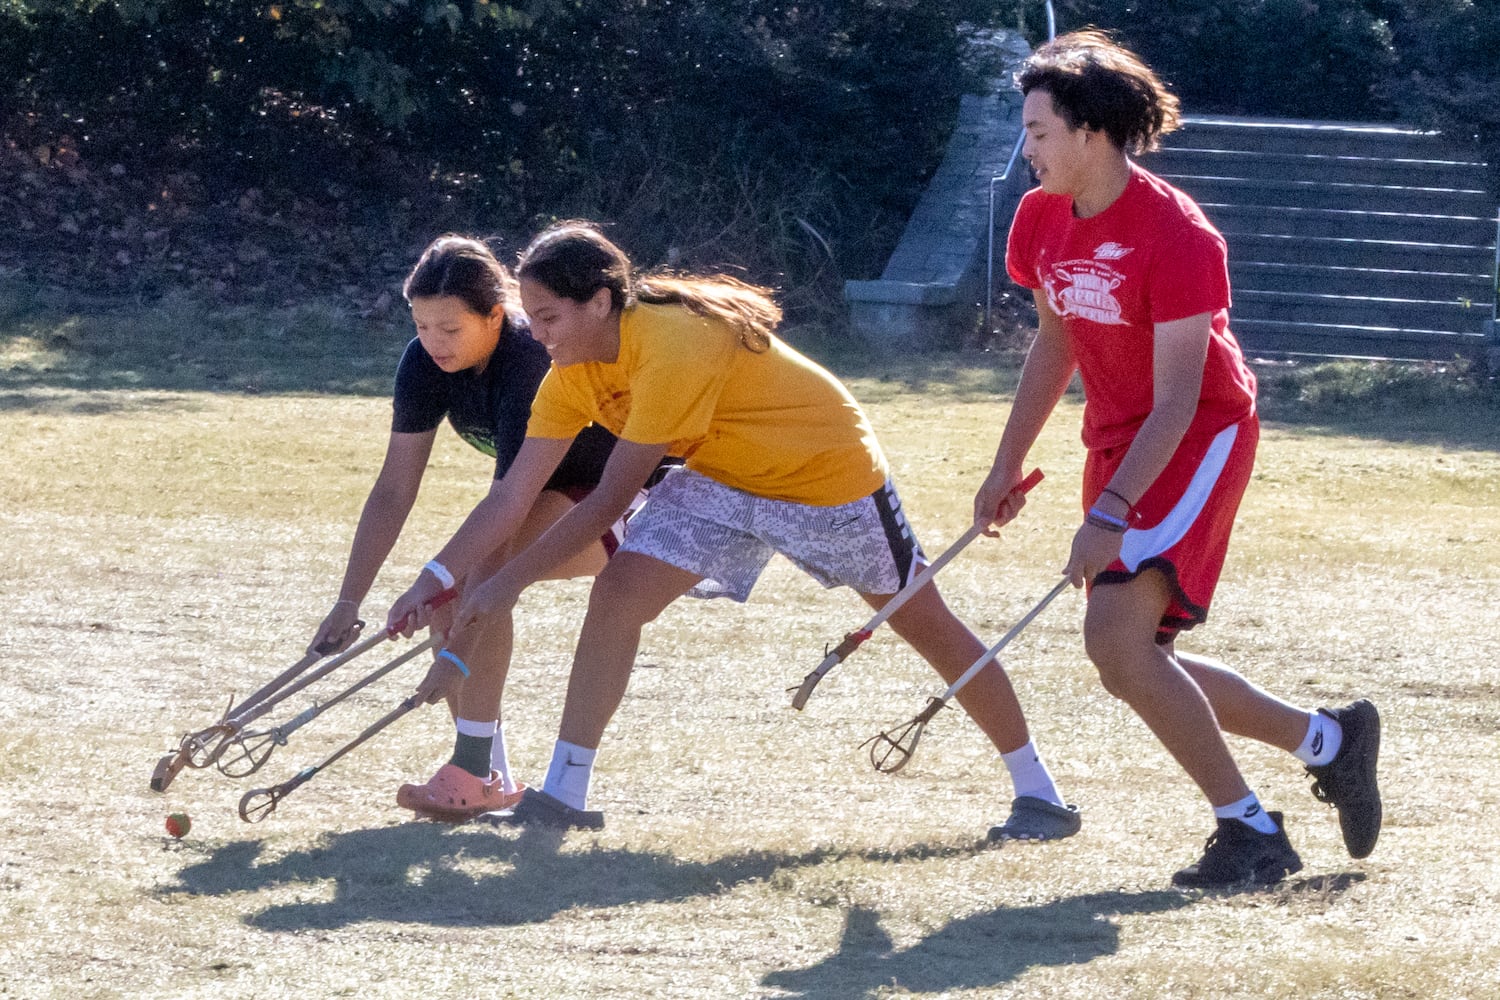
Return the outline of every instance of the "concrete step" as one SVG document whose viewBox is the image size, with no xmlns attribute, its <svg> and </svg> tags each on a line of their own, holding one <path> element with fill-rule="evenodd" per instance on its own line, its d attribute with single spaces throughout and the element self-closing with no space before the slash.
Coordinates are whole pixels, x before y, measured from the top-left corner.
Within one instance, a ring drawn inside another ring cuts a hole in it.
<svg viewBox="0 0 1500 1000">
<path fill-rule="evenodd" d="M 1237 289 L 1234 294 L 1234 307 L 1231 311 L 1231 325 L 1236 326 L 1247 320 L 1353 326 L 1367 328 L 1442 331 L 1483 336 L 1490 313 L 1490 304 L 1461 300 L 1405 299 L 1381 296 L 1347 296 L 1246 289 Z"/>
<path fill-rule="evenodd" d="M 1170 136 L 1171 146 L 1141 158 L 1142 165 L 1155 173 L 1188 176 L 1231 177 L 1268 180 L 1306 178 L 1331 183 L 1406 185 L 1461 189 L 1483 186 L 1487 168 L 1481 163 L 1438 158 L 1406 159 L 1348 155 L 1302 154 L 1272 154 L 1253 148 L 1201 148 L 1177 145 L 1180 140 Z M 1429 155 L 1441 155 L 1436 149 Z"/>
<path fill-rule="evenodd" d="M 1200 203 L 1258 204 L 1268 206 L 1338 210 L 1453 215 L 1488 219 L 1494 209 L 1494 199 L 1480 184 L 1477 178 L 1468 178 L 1469 188 L 1418 186 L 1411 184 L 1361 184 L 1311 179 L 1284 175 L 1278 178 L 1252 178 L 1172 173 L 1161 174 L 1170 183 L 1184 191 Z"/>
<path fill-rule="evenodd" d="M 1229 267 L 1231 282 L 1237 304 L 1243 291 L 1345 295 L 1369 294 L 1393 298 L 1488 302 L 1491 292 L 1489 275 L 1422 270 L 1390 269 L 1265 261 L 1241 261 L 1231 255 Z"/>
<path fill-rule="evenodd" d="M 1430 159 L 1434 150 L 1460 149 L 1436 133 L 1390 124 L 1293 121 L 1279 119 L 1197 116 L 1189 116 L 1180 131 L 1166 137 L 1167 145 L 1187 144 L 1200 148 L 1253 149 L 1261 153 L 1331 156 L 1356 156 L 1389 159 Z M 1472 154 L 1463 154 L 1459 159 L 1476 160 Z"/>
<path fill-rule="evenodd" d="M 1318 357 L 1379 358 L 1409 360 L 1451 360 L 1457 357 L 1483 357 L 1489 342 L 1484 336 L 1441 330 L 1408 330 L 1379 327 L 1243 319 L 1230 324 L 1248 356 L 1271 355 L 1296 355 Z"/>
<path fill-rule="evenodd" d="M 1423 243 L 1405 239 L 1363 240 L 1334 237 L 1277 235 L 1229 230 L 1225 232 L 1231 262 L 1255 262 L 1297 265 L 1326 265 L 1383 270 L 1429 271 L 1487 276 L 1492 273 L 1493 253 L 1488 256 L 1471 246 L 1435 243 Z"/>
<path fill-rule="evenodd" d="M 1332 239 L 1369 240 L 1388 240 L 1471 247 L 1477 249 L 1494 246 L 1495 219 L 1476 216 L 1288 207 L 1254 203 L 1199 202 L 1207 217 L 1223 232 Z"/>
</svg>

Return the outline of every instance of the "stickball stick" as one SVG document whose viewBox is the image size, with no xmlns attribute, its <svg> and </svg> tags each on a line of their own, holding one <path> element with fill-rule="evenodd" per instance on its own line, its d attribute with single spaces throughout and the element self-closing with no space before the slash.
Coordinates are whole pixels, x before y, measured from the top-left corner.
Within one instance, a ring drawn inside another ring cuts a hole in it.
<svg viewBox="0 0 1500 1000">
<path fill-rule="evenodd" d="M 919 714 L 903 726 L 884 731 L 866 741 L 861 747 L 869 746 L 871 762 L 876 769 L 885 773 L 894 773 L 904 767 L 914 753 L 927 723 L 965 686 L 1044 610 L 1072 582 L 1065 576 L 1057 585 L 994 645 L 990 648 L 939 696 L 930 698 L 927 704 Z"/>
<path fill-rule="evenodd" d="M 184 735 L 178 749 L 163 756 L 155 766 L 150 783 L 151 791 L 164 792 L 183 767 L 205 768 L 217 763 L 230 744 L 249 723 L 262 716 L 277 704 L 381 643 L 400 635 L 399 629 L 392 626 L 357 643 L 283 690 L 283 685 L 299 676 L 320 654 L 311 653 L 239 705 L 231 705 L 219 722 L 202 730 Z M 435 609 L 457 597 L 457 590 L 447 589 L 434 596 L 427 606 Z"/>
<path fill-rule="evenodd" d="M 827 652 L 821 664 L 807 675 L 797 688 L 788 688 L 788 692 L 795 692 L 791 705 L 795 710 L 802 710 L 816 685 L 835 666 L 839 664 L 871 637 L 874 631 L 914 596 L 932 581 L 936 574 L 985 530 L 985 525 L 975 523 L 885 604 L 861 629 L 848 633 L 840 643 Z M 1038 467 L 1010 491 L 1010 495 L 1027 493 L 1045 477 Z"/>
<path fill-rule="evenodd" d="M 368 727 L 352 740 L 334 752 L 318 764 L 306 767 L 287 781 L 273 787 L 247 791 L 240 801 L 237 809 L 241 819 L 247 822 L 258 822 L 275 811 L 279 801 L 340 758 L 372 737 L 417 706 L 418 702 L 414 695 L 404 700 L 394 709 Z"/>
<path fill-rule="evenodd" d="M 324 711 L 372 684 L 424 652 L 440 644 L 441 636 L 430 636 L 368 674 L 328 700 L 316 702 L 287 722 L 266 730 L 240 733 L 226 742 L 229 749 L 222 753 L 216 763 L 220 772 L 230 778 L 244 778 L 260 769 L 277 746 L 285 746 L 291 734 L 320 715 Z"/>
</svg>

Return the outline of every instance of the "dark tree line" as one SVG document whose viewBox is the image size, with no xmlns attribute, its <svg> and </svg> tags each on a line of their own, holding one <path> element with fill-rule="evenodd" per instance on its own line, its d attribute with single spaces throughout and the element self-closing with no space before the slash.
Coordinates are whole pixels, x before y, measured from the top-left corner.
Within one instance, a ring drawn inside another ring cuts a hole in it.
<svg viewBox="0 0 1500 1000">
<path fill-rule="evenodd" d="M 841 278 L 876 274 L 943 149 L 959 96 L 994 71 L 968 57 L 963 26 L 1017 26 L 1040 35 L 1042 3 L 988 0 L 292 0 L 0 0 L 0 119 L 9 159 L 0 187 L 0 228 L 34 236 L 131 229 L 103 186 L 110 175 L 145 181 L 128 197 L 171 206 L 210 235 L 212 217 L 316 217 L 322 226 L 355 222 L 404 234 L 449 221 L 493 232 L 520 233 L 547 217 L 585 213 L 616 220 L 642 259 L 735 266 L 822 300 L 836 299 Z M 1466 136 L 1500 158 L 1500 0 L 1059 0 L 1061 28 L 1095 24 L 1117 30 L 1172 81 L 1192 110 L 1339 118 L 1399 118 Z M 26 204 L 37 177 L 61 165 L 97 186 L 91 201 L 63 191 L 54 206 Z M 144 244 L 110 258 L 139 262 L 156 250 Z M 258 249 L 240 249 L 238 265 L 253 267 Z"/>
</svg>

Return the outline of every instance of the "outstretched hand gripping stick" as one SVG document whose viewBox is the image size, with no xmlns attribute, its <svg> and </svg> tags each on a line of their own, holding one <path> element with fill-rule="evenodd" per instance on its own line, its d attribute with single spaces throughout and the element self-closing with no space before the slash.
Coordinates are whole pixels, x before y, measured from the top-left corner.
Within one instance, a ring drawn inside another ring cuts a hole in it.
<svg viewBox="0 0 1500 1000">
<path fill-rule="evenodd" d="M 400 629 L 392 626 L 364 639 L 282 690 L 283 685 L 297 677 L 319 656 L 312 652 L 238 706 L 232 706 L 218 723 L 182 738 L 178 749 L 163 756 L 156 765 L 150 783 L 152 791 L 163 792 L 184 767 L 205 768 L 216 763 L 228 747 L 249 723 L 259 718 L 277 704 L 381 643 L 398 637 Z M 449 588 L 434 596 L 427 606 L 436 609 L 454 599 L 458 591 Z"/>
</svg>

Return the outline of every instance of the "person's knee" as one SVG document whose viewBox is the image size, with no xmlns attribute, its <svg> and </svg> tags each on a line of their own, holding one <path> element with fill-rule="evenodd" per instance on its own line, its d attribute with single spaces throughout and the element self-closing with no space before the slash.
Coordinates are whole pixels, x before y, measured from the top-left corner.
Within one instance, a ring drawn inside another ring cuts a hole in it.
<svg viewBox="0 0 1500 1000">
<path fill-rule="evenodd" d="M 1163 651 L 1156 644 L 1156 630 L 1167 601 L 1160 575 L 1151 571 L 1123 585 L 1096 585 L 1090 597 L 1083 627 L 1085 650 L 1098 671 L 1103 686 L 1112 695 L 1133 704 L 1140 698 L 1148 697 L 1164 661 Z"/>
<path fill-rule="evenodd" d="M 1086 620 L 1084 631 L 1085 651 L 1098 673 L 1102 685 L 1109 694 L 1128 703 L 1136 696 L 1136 685 L 1140 677 L 1142 653 L 1139 643 L 1115 628 Z"/>
<path fill-rule="evenodd" d="M 888 619 L 893 630 L 904 637 L 948 635 L 969 632 L 968 628 L 946 602 L 935 583 L 929 583 L 915 594 Z"/>
<path fill-rule="evenodd" d="M 611 562 L 597 576 L 590 592 L 587 617 L 596 624 L 614 627 L 639 627 L 655 620 L 670 602 L 656 597 L 649 588 L 641 588 L 639 580 L 631 574 L 615 570 L 617 563 Z"/>
</svg>

